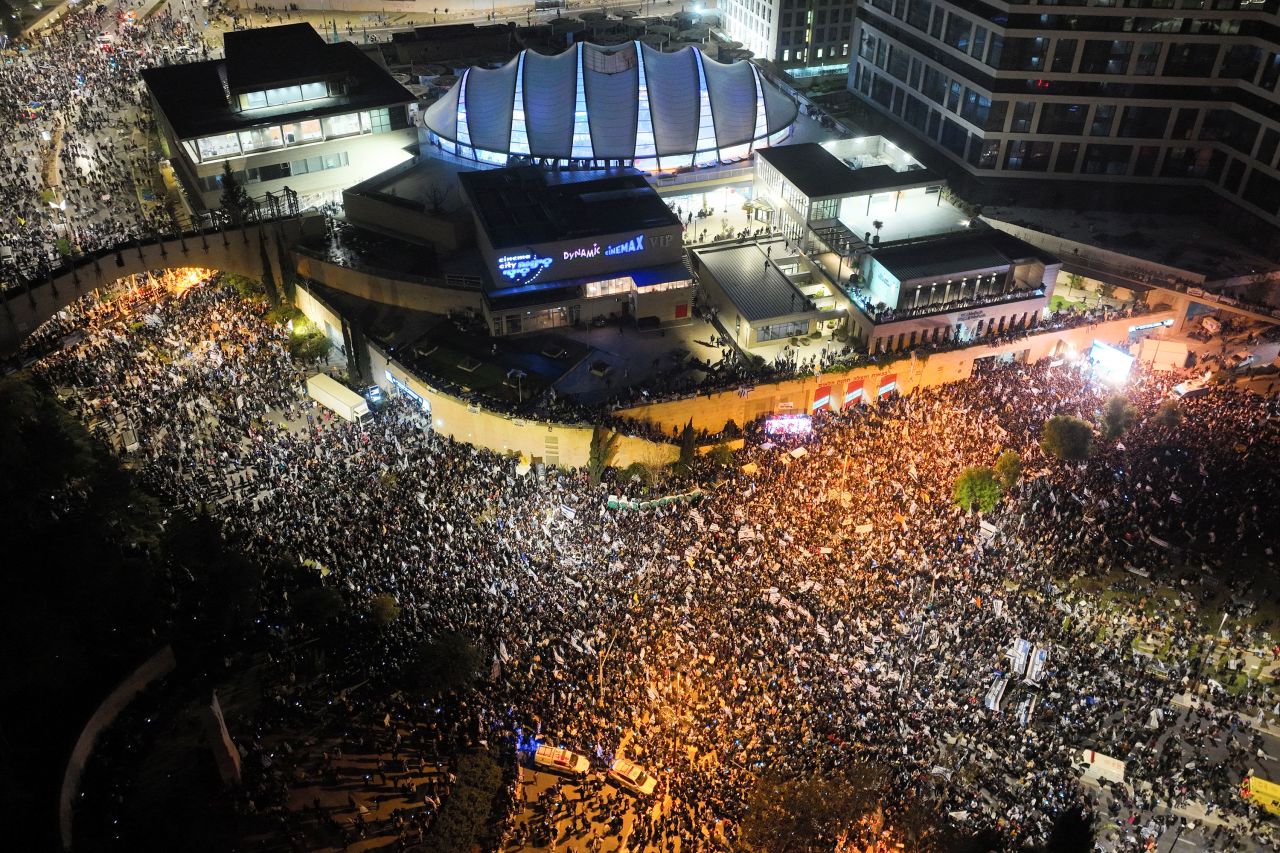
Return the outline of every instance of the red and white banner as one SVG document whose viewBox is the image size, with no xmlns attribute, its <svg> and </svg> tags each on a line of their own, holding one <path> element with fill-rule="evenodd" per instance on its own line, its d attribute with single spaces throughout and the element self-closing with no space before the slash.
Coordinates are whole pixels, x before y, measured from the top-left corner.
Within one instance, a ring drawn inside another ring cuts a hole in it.
<svg viewBox="0 0 1280 853">
<path fill-rule="evenodd" d="M 848 380 L 844 394 L 843 407 L 846 408 L 855 405 L 860 404 L 864 402 L 864 391 L 865 379 Z"/>
<path fill-rule="evenodd" d="M 828 385 L 824 385 L 816 388 L 812 405 L 811 411 L 815 413 L 824 410 L 830 410 L 833 408 L 831 396 L 832 394 L 832 386 Z"/>
<path fill-rule="evenodd" d="M 878 398 L 882 397 L 896 390 L 896 374 L 886 374 L 880 378 L 878 394 Z"/>
</svg>

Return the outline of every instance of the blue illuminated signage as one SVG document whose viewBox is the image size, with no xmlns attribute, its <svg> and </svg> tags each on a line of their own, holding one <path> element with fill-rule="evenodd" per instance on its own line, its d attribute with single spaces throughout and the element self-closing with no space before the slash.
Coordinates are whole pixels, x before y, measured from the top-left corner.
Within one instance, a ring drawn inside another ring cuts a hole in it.
<svg viewBox="0 0 1280 853">
<path fill-rule="evenodd" d="M 518 284 L 526 284 L 532 282 L 554 263 L 552 258 L 528 252 L 516 255 L 503 256 L 498 258 L 498 270 L 506 278 Z"/>
<path fill-rule="evenodd" d="M 625 242 L 607 247 L 604 253 L 607 256 L 612 256 L 636 253 L 644 250 L 644 235 L 638 235 Z"/>
<path fill-rule="evenodd" d="M 497 257 L 498 271 L 503 277 L 517 285 L 525 285 L 533 282 L 549 269 L 555 261 L 552 257 L 544 256 L 531 251 L 522 253 Z M 598 242 L 560 251 L 564 262 L 597 258 L 602 256 L 613 257 L 639 253 L 645 251 L 645 235 L 640 234 L 620 243 L 601 247 Z"/>
</svg>

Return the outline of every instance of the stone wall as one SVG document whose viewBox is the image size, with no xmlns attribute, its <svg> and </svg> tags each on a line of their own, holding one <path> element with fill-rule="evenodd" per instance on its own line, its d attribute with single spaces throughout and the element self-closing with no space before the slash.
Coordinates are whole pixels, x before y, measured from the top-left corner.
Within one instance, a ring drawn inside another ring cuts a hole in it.
<svg viewBox="0 0 1280 853">
<path fill-rule="evenodd" d="M 375 346 L 369 345 L 370 358 L 374 380 L 390 393 L 396 393 L 388 378 L 388 374 L 411 389 L 429 404 L 433 430 L 461 441 L 502 453 L 519 454 L 528 461 L 580 468 L 587 464 L 593 427 L 585 424 L 562 424 L 521 418 L 489 410 L 437 389 L 388 357 Z M 637 461 L 653 465 L 665 465 L 678 459 L 679 451 L 675 445 L 631 436 L 621 436 L 614 465 L 620 468 Z"/>
</svg>

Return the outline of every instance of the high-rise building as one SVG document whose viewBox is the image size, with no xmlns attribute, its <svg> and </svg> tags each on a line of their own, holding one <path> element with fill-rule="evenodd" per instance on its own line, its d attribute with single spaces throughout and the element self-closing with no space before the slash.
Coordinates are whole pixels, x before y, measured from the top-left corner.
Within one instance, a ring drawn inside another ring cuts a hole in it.
<svg viewBox="0 0 1280 853">
<path fill-rule="evenodd" d="M 723 0 L 717 10 L 723 14 L 722 28 L 729 37 L 740 42 L 758 58 L 770 61 L 786 69 L 801 68 L 840 70 L 849 63 L 853 46 L 854 0 Z"/>
<path fill-rule="evenodd" d="M 1093 180 L 1206 188 L 1273 225 L 1280 225 L 1280 93 L 1280 0 L 1075 0 L 1034 6 L 990 0 L 868 0 L 857 7 L 856 57 L 850 62 L 850 89 L 875 110 L 893 119 L 970 174 L 986 179 L 1052 179 L 1076 182 Z"/>
</svg>

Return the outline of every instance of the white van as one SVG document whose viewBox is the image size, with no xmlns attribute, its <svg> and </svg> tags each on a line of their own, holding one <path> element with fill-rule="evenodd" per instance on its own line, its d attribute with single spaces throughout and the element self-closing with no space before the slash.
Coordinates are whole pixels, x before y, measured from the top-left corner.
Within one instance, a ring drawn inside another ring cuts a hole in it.
<svg viewBox="0 0 1280 853">
<path fill-rule="evenodd" d="M 583 776 L 588 772 L 590 765 L 586 756 L 562 748 L 545 745 L 537 749 L 534 756 L 534 763 L 537 768 L 577 776 Z"/>
<path fill-rule="evenodd" d="M 643 768 L 625 759 L 617 759 L 612 764 L 608 772 L 609 779 L 625 789 L 635 794 L 645 796 L 653 794 L 657 785 L 657 780 Z"/>
</svg>

